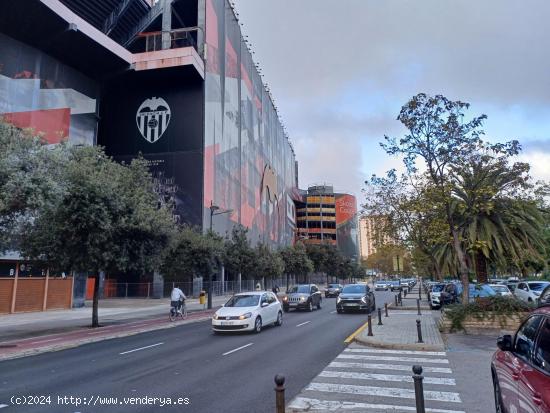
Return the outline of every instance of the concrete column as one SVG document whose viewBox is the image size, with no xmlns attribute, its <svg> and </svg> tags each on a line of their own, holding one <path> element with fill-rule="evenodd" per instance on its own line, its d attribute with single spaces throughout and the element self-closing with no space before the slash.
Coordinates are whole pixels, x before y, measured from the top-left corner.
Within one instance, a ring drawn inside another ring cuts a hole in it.
<svg viewBox="0 0 550 413">
<path fill-rule="evenodd" d="M 164 277 L 159 271 L 155 271 L 153 274 L 153 278 L 152 293 L 151 298 L 159 299 L 163 298 L 164 294 Z"/>
<path fill-rule="evenodd" d="M 172 0 L 159 0 L 162 2 L 161 6 L 163 10 L 162 13 L 162 50 L 171 49 L 171 41 L 170 32 L 172 29 Z"/>
<path fill-rule="evenodd" d="M 221 265 L 220 271 L 221 289 L 221 295 L 223 296 L 225 293 L 225 269 L 223 265 Z"/>
</svg>

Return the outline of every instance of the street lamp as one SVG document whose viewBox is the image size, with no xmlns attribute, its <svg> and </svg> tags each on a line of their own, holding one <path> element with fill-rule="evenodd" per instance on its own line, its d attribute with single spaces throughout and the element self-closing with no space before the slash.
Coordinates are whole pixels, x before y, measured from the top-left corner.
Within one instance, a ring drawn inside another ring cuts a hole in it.
<svg viewBox="0 0 550 413">
<path fill-rule="evenodd" d="M 221 210 L 219 206 L 213 204 L 213 201 L 211 201 L 210 210 L 210 232 L 214 231 L 213 230 L 213 217 L 216 215 L 231 213 L 233 212 L 233 209 Z M 212 309 L 212 291 L 213 275 L 211 270 L 209 276 L 207 306 L 208 309 Z"/>
</svg>

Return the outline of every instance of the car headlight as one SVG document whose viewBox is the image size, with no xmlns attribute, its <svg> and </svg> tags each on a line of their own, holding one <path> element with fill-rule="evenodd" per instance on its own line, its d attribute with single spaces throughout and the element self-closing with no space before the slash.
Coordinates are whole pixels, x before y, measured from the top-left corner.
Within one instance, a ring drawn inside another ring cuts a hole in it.
<svg viewBox="0 0 550 413">
<path fill-rule="evenodd" d="M 366 297 L 362 297 L 361 299 L 361 303 L 362 302 L 366 304 Z"/>
<path fill-rule="evenodd" d="M 337 298 L 337 303 L 340 303 L 342 299 L 341 298 L 339 295 Z"/>
<path fill-rule="evenodd" d="M 300 298 L 301 301 L 306 301 L 306 297 L 302 296 Z"/>
<path fill-rule="evenodd" d="M 215 320 L 217 320 L 219 318 L 217 314 L 214 314 L 212 318 Z"/>
<path fill-rule="evenodd" d="M 283 301 L 288 301 L 288 297 L 286 296 L 284 296 L 283 299 Z"/>
<path fill-rule="evenodd" d="M 244 314 L 240 316 L 239 315 L 239 320 L 242 320 L 247 319 L 252 317 L 252 313 L 250 312 Z"/>
</svg>

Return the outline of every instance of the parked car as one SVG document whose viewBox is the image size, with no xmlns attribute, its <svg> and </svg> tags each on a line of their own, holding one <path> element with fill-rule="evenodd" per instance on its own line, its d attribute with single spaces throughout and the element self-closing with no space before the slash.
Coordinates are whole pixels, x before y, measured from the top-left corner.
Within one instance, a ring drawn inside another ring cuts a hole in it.
<svg viewBox="0 0 550 413">
<path fill-rule="evenodd" d="M 447 284 L 441 283 L 437 284 L 433 284 L 428 292 L 428 298 L 431 310 L 432 309 L 441 307 L 441 303 L 440 299 L 441 293 L 444 289 L 446 285 Z"/>
<path fill-rule="evenodd" d="M 339 295 L 343 287 L 341 284 L 328 284 L 328 288 L 325 291 L 325 297 L 335 297 Z"/>
<path fill-rule="evenodd" d="M 517 282 L 508 281 L 507 280 L 506 285 L 512 293 L 513 294 L 515 290 L 516 289 L 518 284 Z"/>
<path fill-rule="evenodd" d="M 517 298 L 527 303 L 536 303 L 543 290 L 550 284 L 550 282 L 542 281 L 527 281 L 523 282 L 519 282 L 516 289 L 515 288 L 514 294 Z"/>
<path fill-rule="evenodd" d="M 321 309 L 322 296 L 317 286 L 313 284 L 305 284 L 301 285 L 298 285 L 291 288 L 283 299 L 283 309 L 286 313 L 291 309 L 302 309 L 312 311 L 314 307 Z"/>
<path fill-rule="evenodd" d="M 390 282 L 381 280 L 376 282 L 375 283 L 374 285 L 375 291 L 388 291 L 390 287 L 389 283 Z"/>
<path fill-rule="evenodd" d="M 271 324 L 281 326 L 283 321 L 281 304 L 273 292 L 259 291 L 254 292 L 238 293 L 233 296 L 219 309 L 215 313 L 212 318 L 212 329 L 215 333 L 231 331 L 253 331 L 258 334 L 263 326 Z"/>
<path fill-rule="evenodd" d="M 547 286 L 543 291 L 540 296 L 538 300 L 538 305 L 541 306 L 550 305 L 550 286 Z"/>
<path fill-rule="evenodd" d="M 453 282 L 446 285 L 440 296 L 440 300 L 442 305 L 446 305 L 456 303 L 461 303 L 462 299 L 463 285 L 460 283 Z M 479 284 L 469 283 L 469 301 L 470 303 L 474 302 L 476 298 L 483 297 L 488 297 L 497 295 L 496 291 L 487 284 Z"/>
<path fill-rule="evenodd" d="M 390 289 L 392 292 L 395 291 L 401 291 L 401 285 L 399 280 L 393 280 L 389 282 Z"/>
<path fill-rule="evenodd" d="M 502 284 L 489 284 L 489 286 L 498 294 L 496 295 L 502 296 L 513 297 L 513 295 L 509 288 L 506 285 Z"/>
<path fill-rule="evenodd" d="M 550 307 L 546 306 L 534 310 L 519 328 L 514 336 L 504 335 L 497 340 L 498 350 L 494 353 L 491 365 L 495 402 L 497 412 L 534 412 L 541 413 L 550 412 Z"/>
<path fill-rule="evenodd" d="M 336 309 L 339 314 L 351 310 L 357 310 L 367 312 L 375 311 L 376 306 L 374 294 L 366 284 L 347 284 L 343 289 L 336 301 Z"/>
</svg>

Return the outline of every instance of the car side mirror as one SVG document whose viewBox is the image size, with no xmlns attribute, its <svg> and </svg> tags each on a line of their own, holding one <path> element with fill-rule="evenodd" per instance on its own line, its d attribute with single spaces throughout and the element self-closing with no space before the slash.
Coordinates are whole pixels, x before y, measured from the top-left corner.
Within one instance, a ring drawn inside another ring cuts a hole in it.
<svg viewBox="0 0 550 413">
<path fill-rule="evenodd" d="M 261 307 L 266 307 L 270 304 L 266 302 L 262 302 L 261 305 Z"/>
<path fill-rule="evenodd" d="M 512 349 L 512 339 L 511 335 L 502 335 L 504 336 L 500 336 L 497 340 L 497 346 L 500 350 L 505 351 L 511 351 Z"/>
</svg>

